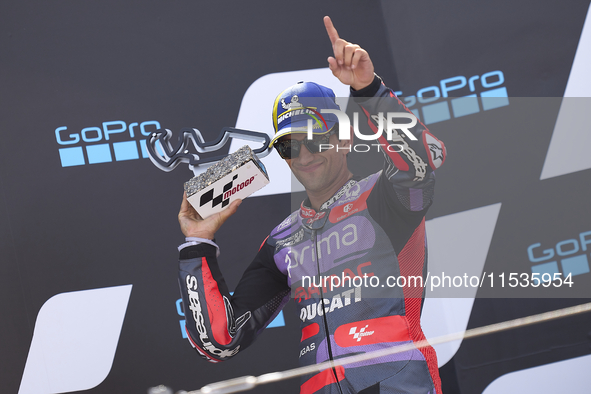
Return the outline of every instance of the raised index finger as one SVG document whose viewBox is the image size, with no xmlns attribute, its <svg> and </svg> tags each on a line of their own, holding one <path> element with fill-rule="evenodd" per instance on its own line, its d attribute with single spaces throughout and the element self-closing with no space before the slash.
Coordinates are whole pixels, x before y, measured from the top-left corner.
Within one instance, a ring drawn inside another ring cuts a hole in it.
<svg viewBox="0 0 591 394">
<path fill-rule="evenodd" d="M 338 33 L 333 24 L 330 17 L 329 16 L 325 16 L 324 18 L 324 22 L 326 30 L 330 40 L 333 45 L 339 38 L 339 37 Z"/>
</svg>

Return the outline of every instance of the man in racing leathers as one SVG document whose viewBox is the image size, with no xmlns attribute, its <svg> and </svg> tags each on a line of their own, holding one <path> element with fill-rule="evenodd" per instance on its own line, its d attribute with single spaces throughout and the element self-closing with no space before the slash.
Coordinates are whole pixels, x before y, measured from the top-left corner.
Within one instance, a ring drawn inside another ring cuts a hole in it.
<svg viewBox="0 0 591 394">
<path fill-rule="evenodd" d="M 377 139 L 385 158 L 384 170 L 364 178 L 354 176 L 347 167 L 346 155 L 351 150 L 353 132 L 338 130 L 337 118 L 320 110 L 337 108 L 332 90 L 313 83 L 299 83 L 278 94 L 273 113 L 276 135 L 272 142 L 306 190 L 308 197 L 301 206 L 270 233 L 231 296 L 219 269 L 214 234 L 237 209 L 241 201 L 234 201 L 227 209 L 202 220 L 184 197 L 178 219 L 187 242 L 180 246 L 179 280 L 185 309 L 188 338 L 199 353 L 211 362 L 224 361 L 246 348 L 276 316 L 292 295 L 297 305 L 301 326 L 300 364 L 306 365 L 424 340 L 420 322 L 423 292 L 422 281 L 426 273 L 425 213 L 433 201 L 434 171 L 445 159 L 445 147 L 419 122 L 407 134 L 398 129 L 392 131 L 389 142 L 383 134 Z M 422 347 L 391 355 L 328 369 L 303 377 L 301 393 L 442 393 L 435 352 L 432 347 Z M 385 114 L 395 112 L 411 113 L 375 74 L 371 59 L 365 50 L 340 38 L 329 17 L 324 18 L 335 56 L 328 59 L 330 69 L 341 82 L 349 85 L 363 116 L 377 136 L 388 122 Z M 312 140 L 307 138 L 305 126 L 310 113 L 324 116 L 314 127 Z M 387 277 L 406 279 L 402 287 L 385 285 Z"/>
</svg>

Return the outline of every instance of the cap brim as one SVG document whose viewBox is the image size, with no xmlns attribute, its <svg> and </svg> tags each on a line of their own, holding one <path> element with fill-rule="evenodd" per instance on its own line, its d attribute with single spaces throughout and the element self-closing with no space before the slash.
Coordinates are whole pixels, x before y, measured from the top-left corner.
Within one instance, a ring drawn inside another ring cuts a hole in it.
<svg viewBox="0 0 591 394">
<path fill-rule="evenodd" d="M 272 139 L 269 144 L 269 147 L 272 147 L 276 141 L 282 137 L 283 137 L 290 134 L 307 134 L 307 129 L 304 129 L 300 127 L 287 127 L 282 130 L 277 134 Z M 322 135 L 327 133 L 331 131 L 334 127 L 334 124 L 329 130 L 320 132 L 313 132 L 314 135 Z"/>
</svg>

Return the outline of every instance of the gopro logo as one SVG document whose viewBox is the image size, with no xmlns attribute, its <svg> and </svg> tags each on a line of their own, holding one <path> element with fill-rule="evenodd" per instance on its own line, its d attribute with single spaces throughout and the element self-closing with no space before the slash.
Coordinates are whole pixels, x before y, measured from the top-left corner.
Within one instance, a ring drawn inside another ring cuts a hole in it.
<svg viewBox="0 0 591 394">
<path fill-rule="evenodd" d="M 67 126 L 57 127 L 54 132 L 57 144 L 61 146 L 58 150 L 62 167 L 66 167 L 121 161 L 133 160 L 148 157 L 145 137 L 161 127 L 159 122 L 155 120 L 127 123 L 121 120 L 102 122 L 101 127 L 85 127 L 79 131 L 69 131 Z"/>
</svg>

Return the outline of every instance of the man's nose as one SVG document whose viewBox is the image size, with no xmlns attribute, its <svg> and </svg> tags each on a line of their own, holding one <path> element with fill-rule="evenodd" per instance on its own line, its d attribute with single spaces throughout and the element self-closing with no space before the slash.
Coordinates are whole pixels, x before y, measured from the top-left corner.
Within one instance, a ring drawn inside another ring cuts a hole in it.
<svg viewBox="0 0 591 394">
<path fill-rule="evenodd" d="M 300 153 L 298 157 L 300 160 L 300 164 L 305 164 L 313 160 L 313 154 L 304 143 L 300 148 Z"/>
</svg>

